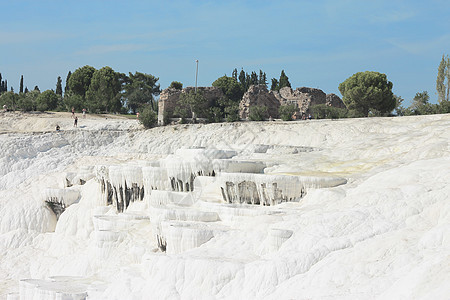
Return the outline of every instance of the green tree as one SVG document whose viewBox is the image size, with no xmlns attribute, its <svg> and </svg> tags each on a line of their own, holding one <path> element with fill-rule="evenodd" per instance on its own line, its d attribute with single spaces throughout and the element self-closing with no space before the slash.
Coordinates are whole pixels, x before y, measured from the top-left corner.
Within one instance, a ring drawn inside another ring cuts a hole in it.
<svg viewBox="0 0 450 300">
<path fill-rule="evenodd" d="M 413 99 L 411 106 L 409 108 L 411 112 L 411 114 L 419 115 L 423 115 L 434 114 L 438 112 L 438 108 L 437 106 L 430 103 L 429 102 L 430 97 L 427 91 L 422 91 L 424 92 L 418 92 Z"/>
<path fill-rule="evenodd" d="M 248 85 L 257 85 L 259 82 L 258 76 L 256 72 L 253 71 L 251 74 L 250 79 L 250 84 Z"/>
<path fill-rule="evenodd" d="M 194 119 L 197 117 L 199 117 L 207 115 L 206 111 L 208 108 L 207 102 L 205 98 L 202 94 L 203 93 L 199 92 L 192 91 L 187 93 L 182 93 L 179 98 L 179 102 L 178 103 L 180 107 L 185 108 L 189 111 L 188 112 L 192 117 Z"/>
<path fill-rule="evenodd" d="M 86 103 L 90 111 L 97 112 L 101 111 L 110 112 L 120 112 L 122 106 L 119 93 L 121 90 L 121 86 L 119 80 L 119 75 L 111 68 L 107 66 L 97 70 L 93 73 L 89 88 L 86 94 Z M 75 71 L 71 78 L 72 79 L 76 75 Z"/>
<path fill-rule="evenodd" d="M 86 103 L 82 96 L 77 94 L 74 94 L 70 92 L 64 94 L 64 106 L 67 111 L 70 111 L 72 107 L 76 111 L 81 111 L 82 109 L 87 107 Z"/>
<path fill-rule="evenodd" d="M 345 109 L 329 106 L 325 104 L 318 104 L 310 107 L 310 111 L 312 115 L 315 119 L 334 119 L 343 118 L 347 117 L 347 110 Z"/>
<path fill-rule="evenodd" d="M 288 78 L 285 73 L 283 69 L 281 72 L 281 73 L 279 81 L 279 85 L 277 86 L 279 86 L 278 90 L 284 87 L 291 87 L 291 85 Z"/>
<path fill-rule="evenodd" d="M 280 89 L 278 80 L 276 78 L 272 78 L 271 81 L 271 86 L 270 90 L 275 91 L 279 91 L 279 89 Z"/>
<path fill-rule="evenodd" d="M 396 102 L 395 109 L 394 109 L 397 116 L 403 116 L 408 115 L 410 114 L 408 110 L 410 110 L 409 109 L 402 106 L 402 104 L 404 100 L 401 96 L 394 95 L 395 100 Z"/>
<path fill-rule="evenodd" d="M 153 97 L 159 95 L 160 91 L 160 85 L 156 83 L 160 79 L 152 75 L 139 72 L 135 72 L 135 74 L 129 73 L 129 75 L 125 81 L 125 83 L 123 87 L 125 91 L 123 95 L 127 106 L 134 114 L 138 109 L 139 107 L 145 104 L 149 104 L 153 110 L 153 111 L 157 112 L 157 105 Z"/>
<path fill-rule="evenodd" d="M 139 122 L 146 128 L 150 128 L 156 126 L 157 122 L 157 113 L 153 110 L 149 104 L 144 104 L 144 105 L 140 107 Z"/>
<path fill-rule="evenodd" d="M 376 110 L 383 114 L 391 112 L 396 107 L 396 101 L 392 92 L 393 83 L 387 80 L 387 76 L 384 74 L 376 72 L 367 71 L 365 72 L 358 72 L 347 79 L 339 85 L 339 89 L 343 97 L 343 101 L 349 110 L 355 110 L 364 116 L 368 116 L 370 111 Z"/>
<path fill-rule="evenodd" d="M 70 72 L 72 71 L 69 71 L 66 78 L 65 85 L 64 94 L 67 94 L 70 90 L 69 86 L 68 84 L 72 73 Z"/>
<path fill-rule="evenodd" d="M 247 80 L 248 76 L 242 68 L 239 74 L 239 77 L 238 77 L 241 88 L 244 92 L 248 90 L 248 85 Z"/>
<path fill-rule="evenodd" d="M 176 81 L 172 81 L 169 87 L 170 88 L 176 89 L 178 90 L 182 90 L 183 86 L 184 85 L 180 82 Z"/>
<path fill-rule="evenodd" d="M 250 121 L 263 121 L 269 117 L 268 114 L 268 110 L 266 106 L 251 106 L 249 110 L 249 116 L 248 116 Z"/>
<path fill-rule="evenodd" d="M 244 92 L 241 88 L 241 86 L 234 77 L 229 77 L 225 75 L 219 78 L 212 83 L 212 87 L 213 86 L 222 90 L 223 94 L 230 100 L 235 102 L 240 101 L 242 97 Z"/>
<path fill-rule="evenodd" d="M 18 99 L 18 95 L 11 91 L 7 92 L 4 92 L 0 97 L 0 107 L 4 107 L 2 106 L 5 105 L 10 109 L 15 110 L 16 108 L 17 103 Z"/>
<path fill-rule="evenodd" d="M 239 111 L 239 105 L 237 104 L 233 104 L 225 106 L 224 110 L 225 120 L 228 122 L 235 122 L 240 120 Z"/>
<path fill-rule="evenodd" d="M 440 104 L 443 101 L 448 101 L 450 100 L 449 96 L 450 90 L 450 59 L 448 55 L 447 56 L 443 55 L 440 64 L 438 68 L 438 73 L 436 83 L 436 88 L 438 95 L 438 100 Z"/>
<path fill-rule="evenodd" d="M 53 90 L 46 90 L 38 95 L 36 99 L 36 109 L 40 111 L 50 111 L 56 109 L 56 108 L 58 104 L 58 97 L 54 92 Z"/>
<path fill-rule="evenodd" d="M 444 114 L 450 113 L 450 101 L 441 101 L 443 102 L 439 103 L 437 113 Z"/>
<path fill-rule="evenodd" d="M 260 69 L 259 74 L 258 84 L 262 84 L 267 86 L 267 84 L 266 73 L 261 70 Z"/>
<path fill-rule="evenodd" d="M 36 102 L 38 97 L 40 93 L 39 91 L 32 91 L 25 93 L 24 96 L 19 99 L 17 107 L 22 111 L 34 111 L 36 108 Z"/>
<path fill-rule="evenodd" d="M 57 81 L 55 93 L 59 96 L 62 97 L 62 80 L 60 76 L 58 76 Z"/>
<path fill-rule="evenodd" d="M 19 93 L 22 94 L 24 90 L 23 77 L 23 75 L 21 75 L 20 84 Z"/>
<path fill-rule="evenodd" d="M 238 80 L 237 69 L 235 68 L 232 72 L 232 77 L 237 81 Z M 1 81 L 1 76 L 0 79 Z"/>
<path fill-rule="evenodd" d="M 297 110 L 296 106 L 294 104 L 290 104 L 288 105 L 281 105 L 279 108 L 279 114 L 282 120 L 285 121 L 291 121 L 293 115 Z"/>
<path fill-rule="evenodd" d="M 86 65 L 74 71 L 69 78 L 69 82 L 68 83 L 69 89 L 72 93 L 76 95 L 80 95 L 84 99 L 86 98 L 86 94 L 89 89 L 93 75 L 96 70 L 95 68 L 88 65 Z"/>
</svg>

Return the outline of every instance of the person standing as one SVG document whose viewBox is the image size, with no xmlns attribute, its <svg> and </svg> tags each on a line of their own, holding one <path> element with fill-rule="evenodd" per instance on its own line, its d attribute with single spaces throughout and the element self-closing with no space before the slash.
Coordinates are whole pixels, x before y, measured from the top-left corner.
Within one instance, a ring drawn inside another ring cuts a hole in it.
<svg viewBox="0 0 450 300">
<path fill-rule="evenodd" d="M 82 110 L 82 116 L 84 120 L 86 117 L 86 110 L 84 107 Z"/>
<path fill-rule="evenodd" d="M 73 106 L 72 109 L 72 118 L 75 118 L 75 110 Z"/>
<path fill-rule="evenodd" d="M 74 127 L 77 127 L 78 117 L 75 117 L 74 122 Z"/>
</svg>

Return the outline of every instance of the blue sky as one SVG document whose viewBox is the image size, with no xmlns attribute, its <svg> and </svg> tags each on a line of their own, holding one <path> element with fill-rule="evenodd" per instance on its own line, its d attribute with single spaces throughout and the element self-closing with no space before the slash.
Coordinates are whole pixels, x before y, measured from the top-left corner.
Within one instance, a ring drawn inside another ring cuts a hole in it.
<svg viewBox="0 0 450 300">
<path fill-rule="evenodd" d="M 0 17 L 0 74 L 18 92 L 20 76 L 24 75 L 24 85 L 31 89 L 37 84 L 41 90 L 55 89 L 57 76 L 61 76 L 64 84 L 67 73 L 85 65 L 96 67 L 110 66 L 116 71 L 125 73 L 139 71 L 157 76 L 163 89 L 176 79 L 186 86 L 195 85 L 195 59 L 199 60 L 198 86 L 210 86 L 215 79 L 226 74 L 230 76 L 234 67 L 249 72 L 263 70 L 269 78 L 278 78 L 283 68 L 293 87 L 317 87 L 328 93 L 339 94 L 338 85 L 352 74 L 362 71 L 374 71 L 385 73 L 394 85 L 394 92 L 409 102 L 417 92 L 428 91 L 434 104 L 437 98 L 435 88 L 437 69 L 443 54 L 450 54 L 450 2 L 441 0 L 417 1 L 365 1 L 361 0 L 319 1 L 129 1 L 2 1 Z"/>
</svg>

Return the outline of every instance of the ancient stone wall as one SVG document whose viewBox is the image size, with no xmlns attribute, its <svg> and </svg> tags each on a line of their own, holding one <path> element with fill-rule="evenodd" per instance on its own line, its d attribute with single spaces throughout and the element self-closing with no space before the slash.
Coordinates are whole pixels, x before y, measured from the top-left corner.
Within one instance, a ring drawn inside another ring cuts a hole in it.
<svg viewBox="0 0 450 300">
<path fill-rule="evenodd" d="M 278 92 L 274 90 L 274 95 L 282 105 L 287 105 L 291 104 L 295 105 L 301 114 L 308 114 L 311 106 L 319 104 L 326 104 L 326 94 L 322 90 L 314 88 L 304 87 L 298 88 L 293 90 L 289 87 L 284 87 Z"/>
<path fill-rule="evenodd" d="M 185 89 L 179 90 L 171 88 L 164 89 L 160 94 L 160 98 L 158 104 L 158 125 L 165 125 L 164 118 L 165 115 L 171 116 L 172 115 L 179 100 L 181 94 L 185 93 L 189 93 L 194 91 L 196 87 L 186 87 Z M 223 92 L 219 89 L 215 87 L 198 87 L 197 90 L 205 97 L 206 101 L 205 105 L 206 107 L 210 106 L 215 100 L 219 99 L 223 96 Z M 201 115 L 196 117 L 202 117 Z"/>
<path fill-rule="evenodd" d="M 247 119 L 249 115 L 250 107 L 255 106 L 263 106 L 267 107 L 268 112 L 268 116 L 271 116 L 273 118 L 278 118 L 279 115 L 278 110 L 280 106 L 280 103 L 271 91 L 268 90 L 266 85 L 252 85 L 244 95 L 239 105 L 239 114 L 241 119 Z"/>
<path fill-rule="evenodd" d="M 340 97 L 335 94 L 331 93 L 326 95 L 326 104 L 329 106 L 345 109 L 346 109 L 346 106 Z"/>
<path fill-rule="evenodd" d="M 244 95 L 239 105 L 239 115 L 241 119 L 248 119 L 250 107 L 255 106 L 263 106 L 267 107 L 268 115 L 274 118 L 279 118 L 278 112 L 280 105 L 286 105 L 293 104 L 298 109 L 297 114 L 298 119 L 302 114 L 306 115 L 310 113 L 310 107 L 314 105 L 323 104 L 334 107 L 343 108 L 347 108 L 342 100 L 336 94 L 330 94 L 326 95 L 322 90 L 316 88 L 302 87 L 293 90 L 289 87 L 285 87 L 277 91 L 269 91 L 266 85 L 252 85 Z M 181 94 L 194 91 L 195 87 L 187 87 L 182 90 L 178 90 L 171 88 L 166 89 L 161 92 L 158 105 L 159 109 L 158 114 L 158 125 L 165 125 L 164 120 L 164 115 L 172 115 L 179 100 Z M 224 95 L 220 89 L 213 87 L 198 87 L 198 91 L 206 98 L 205 107 L 211 106 L 215 100 L 219 99 Z M 196 116 L 200 118 L 203 116 Z"/>
</svg>

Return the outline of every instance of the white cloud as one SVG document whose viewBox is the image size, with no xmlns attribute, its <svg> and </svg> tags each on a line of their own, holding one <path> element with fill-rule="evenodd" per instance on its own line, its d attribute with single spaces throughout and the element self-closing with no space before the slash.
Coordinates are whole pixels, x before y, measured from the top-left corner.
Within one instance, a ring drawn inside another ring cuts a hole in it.
<svg viewBox="0 0 450 300">
<path fill-rule="evenodd" d="M 371 17 L 371 22 L 376 23 L 381 23 L 385 24 L 390 23 L 395 23 L 404 21 L 412 18 L 416 16 L 416 13 L 415 13 L 411 11 L 391 11 L 387 13 L 375 15 Z"/>
<path fill-rule="evenodd" d="M 439 50 L 444 49 L 448 49 L 450 46 L 450 34 L 446 34 L 429 40 L 418 39 L 413 41 L 406 41 L 401 39 L 395 38 L 390 39 L 386 40 L 386 41 L 394 46 L 407 52 L 413 54 L 425 54 L 430 52 Z"/>
<path fill-rule="evenodd" d="M 0 36 L 2 37 L 0 40 L 0 45 L 6 45 L 26 43 L 31 43 L 47 41 L 54 41 L 60 39 L 67 38 L 67 34 L 58 32 L 35 31 L 25 32 L 20 32 L 0 31 Z"/>
<path fill-rule="evenodd" d="M 78 51 L 74 54 L 81 55 L 96 55 L 109 53 L 114 52 L 131 52 L 139 50 L 145 48 L 145 45 L 131 44 L 120 44 L 118 45 L 98 45 L 92 46 L 86 49 Z"/>
</svg>

